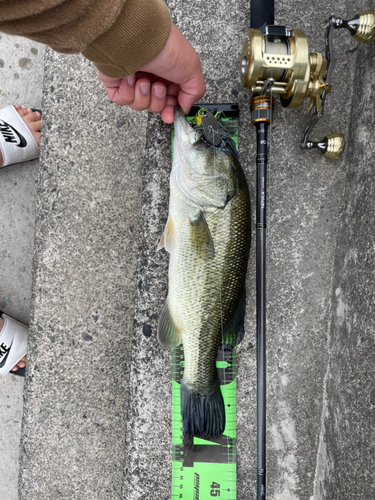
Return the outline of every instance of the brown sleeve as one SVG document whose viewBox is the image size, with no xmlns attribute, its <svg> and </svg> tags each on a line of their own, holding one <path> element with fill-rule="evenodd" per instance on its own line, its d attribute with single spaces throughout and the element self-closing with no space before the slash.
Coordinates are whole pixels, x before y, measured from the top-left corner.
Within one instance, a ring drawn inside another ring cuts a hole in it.
<svg viewBox="0 0 375 500">
<path fill-rule="evenodd" d="M 0 30 L 9 34 L 23 36 L 48 45 L 58 52 L 71 53 L 81 52 L 94 40 L 112 26 L 127 0 L 4 0 L 0 0 Z"/>
<path fill-rule="evenodd" d="M 101 35 L 82 52 L 85 57 L 93 61 L 98 69 L 106 75 L 115 78 L 119 78 L 133 74 L 158 55 L 166 43 L 170 33 L 171 23 L 169 10 L 162 0 L 127 0 L 120 14 L 110 29 Z"/>
<path fill-rule="evenodd" d="M 0 0 L 0 31 L 10 34 L 23 36 L 48 45 L 58 52 L 69 53 L 82 52 L 84 56 L 93 61 L 101 72 L 108 76 L 119 77 L 126 76 L 135 72 L 156 56 L 163 48 L 168 38 L 171 25 L 169 12 L 163 0 Z"/>
</svg>

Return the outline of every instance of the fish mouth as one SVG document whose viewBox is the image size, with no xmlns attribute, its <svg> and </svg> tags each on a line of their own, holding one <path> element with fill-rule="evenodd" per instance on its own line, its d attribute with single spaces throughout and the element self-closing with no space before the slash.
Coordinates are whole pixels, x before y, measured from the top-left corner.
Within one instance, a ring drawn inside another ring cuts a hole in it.
<svg viewBox="0 0 375 500">
<path fill-rule="evenodd" d="M 189 124 L 181 107 L 177 106 L 175 109 L 174 118 L 174 125 L 175 133 L 185 145 L 190 143 L 189 138 L 189 134 L 194 133 L 194 129 Z"/>
</svg>

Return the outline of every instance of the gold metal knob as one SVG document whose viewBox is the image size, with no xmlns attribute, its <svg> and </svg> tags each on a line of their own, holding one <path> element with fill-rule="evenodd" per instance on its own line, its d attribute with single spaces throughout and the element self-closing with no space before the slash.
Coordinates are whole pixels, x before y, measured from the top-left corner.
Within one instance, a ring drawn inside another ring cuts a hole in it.
<svg viewBox="0 0 375 500">
<path fill-rule="evenodd" d="M 343 133 L 335 133 L 328 135 L 323 142 L 327 141 L 327 148 L 324 154 L 325 157 L 333 159 L 337 159 L 341 157 L 344 151 L 345 147 L 345 139 Z"/>
<path fill-rule="evenodd" d="M 367 43 L 371 41 L 375 36 L 375 10 L 369 10 L 364 12 L 363 12 L 358 15 L 359 20 L 357 21 L 358 25 L 357 31 L 352 37 L 359 42 L 363 43 Z"/>
</svg>

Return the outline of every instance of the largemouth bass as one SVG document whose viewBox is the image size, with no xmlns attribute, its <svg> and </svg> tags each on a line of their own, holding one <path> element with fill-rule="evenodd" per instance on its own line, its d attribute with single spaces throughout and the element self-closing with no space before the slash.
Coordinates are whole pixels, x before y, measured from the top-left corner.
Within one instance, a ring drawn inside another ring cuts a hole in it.
<svg viewBox="0 0 375 500">
<path fill-rule="evenodd" d="M 183 341 L 185 366 L 181 387 L 181 411 L 184 432 L 189 435 L 203 434 L 216 437 L 225 431 L 225 410 L 216 368 L 216 360 L 219 344 L 227 342 L 243 332 L 245 301 L 245 279 L 250 243 L 250 206 L 248 186 L 234 147 L 213 148 L 188 123 L 181 109 L 177 107 L 174 122 L 175 131 L 173 164 L 170 180 L 170 192 L 169 215 L 165 230 L 158 248 L 164 247 L 170 253 L 169 272 L 169 293 L 158 323 L 158 340 L 165 347 L 177 346 Z"/>
</svg>

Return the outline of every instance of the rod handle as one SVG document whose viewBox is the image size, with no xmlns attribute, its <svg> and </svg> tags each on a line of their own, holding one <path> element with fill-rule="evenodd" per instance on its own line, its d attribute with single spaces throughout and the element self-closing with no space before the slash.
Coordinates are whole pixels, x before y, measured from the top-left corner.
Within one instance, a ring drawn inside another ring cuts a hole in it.
<svg viewBox="0 0 375 500">
<path fill-rule="evenodd" d="M 267 0 L 269 1 L 261 0 L 251 0 L 250 11 L 250 21 L 251 19 L 250 28 L 260 29 L 265 23 L 268 25 L 274 25 L 274 0 Z"/>
</svg>

